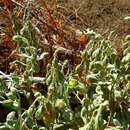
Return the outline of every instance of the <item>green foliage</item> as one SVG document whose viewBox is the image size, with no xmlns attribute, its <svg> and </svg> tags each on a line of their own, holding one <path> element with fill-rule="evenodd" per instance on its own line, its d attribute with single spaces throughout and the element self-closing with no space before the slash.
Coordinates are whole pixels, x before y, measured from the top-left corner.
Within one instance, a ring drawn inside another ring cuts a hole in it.
<svg viewBox="0 0 130 130">
<path fill-rule="evenodd" d="M 20 35 L 16 35 L 13 37 L 13 41 L 21 46 L 25 46 L 29 45 L 29 44 L 28 40 L 24 37 Z"/>
<path fill-rule="evenodd" d="M 0 129 L 3 130 L 59 130 L 66 130 L 71 129 L 78 130 L 126 130 L 130 129 L 129 117 L 130 115 L 130 94 L 129 96 L 130 88 L 130 55 L 129 36 L 126 36 L 124 43 L 123 57 L 119 56 L 117 51 L 114 47 L 114 39 L 116 36 L 113 31 L 106 40 L 98 34 L 92 31 L 87 30 L 86 34 L 89 38 L 89 41 L 85 49 L 81 53 L 81 62 L 74 67 L 73 71 L 66 71 L 69 73 L 65 73 L 65 69 L 69 69 L 67 67 L 68 61 L 62 62 L 58 60 L 56 53 L 57 49 L 55 52 L 51 64 L 48 64 L 46 77 L 46 81 L 43 84 L 47 86 L 47 91 L 43 93 L 42 91 L 32 91 L 32 82 L 29 77 L 33 76 L 35 73 L 39 72 L 38 59 L 38 54 L 36 40 L 33 27 L 29 21 L 29 16 L 25 20 L 25 26 L 21 29 L 19 34 L 13 37 L 13 41 L 19 45 L 19 47 L 17 50 L 19 57 L 14 63 L 22 66 L 22 75 L 15 72 L 11 75 L 11 80 L 9 85 L 6 81 L 0 79 L 0 104 L 3 108 L 11 111 L 6 118 L 6 122 L 0 124 Z M 23 108 L 22 104 L 23 96 L 28 103 L 28 107 Z"/>
</svg>

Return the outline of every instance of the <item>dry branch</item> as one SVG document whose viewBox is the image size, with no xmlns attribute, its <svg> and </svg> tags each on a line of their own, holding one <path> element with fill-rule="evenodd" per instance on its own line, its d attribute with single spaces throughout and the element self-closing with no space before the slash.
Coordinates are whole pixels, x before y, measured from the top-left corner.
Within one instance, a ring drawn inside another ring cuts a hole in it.
<svg viewBox="0 0 130 130">
<path fill-rule="evenodd" d="M 30 75 L 29 79 L 33 82 L 38 83 L 44 83 L 45 81 L 45 77 L 31 77 Z M 8 80 L 6 81 L 12 81 L 11 75 L 7 75 L 1 71 L 0 72 L 0 79 L 4 80 L 4 81 Z"/>
</svg>

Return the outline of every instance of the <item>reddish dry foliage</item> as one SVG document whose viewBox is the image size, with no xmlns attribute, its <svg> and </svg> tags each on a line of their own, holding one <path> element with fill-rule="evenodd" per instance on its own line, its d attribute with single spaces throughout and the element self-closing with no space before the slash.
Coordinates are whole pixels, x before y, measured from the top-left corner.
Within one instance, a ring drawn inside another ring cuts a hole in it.
<svg viewBox="0 0 130 130">
<path fill-rule="evenodd" d="M 1 8 L 0 15 L 0 36 L 1 40 L 0 47 L 0 69 L 1 69 L 7 72 L 9 69 L 10 57 L 9 57 L 11 53 L 16 47 L 12 42 L 12 37 L 14 34 L 12 21 L 11 14 L 14 8 L 14 7 L 13 3 L 9 0 L 1 0 L 0 3 Z"/>
<path fill-rule="evenodd" d="M 67 55 L 68 59 L 70 60 L 72 64 L 79 62 L 78 58 L 76 58 L 80 50 L 84 48 L 88 41 L 86 35 L 82 34 L 77 36 L 76 33 L 76 29 L 74 25 L 70 24 L 70 22 L 68 18 L 63 14 L 59 13 L 57 7 L 56 9 L 57 3 L 58 2 L 54 1 L 52 9 L 50 6 L 46 1 L 42 0 L 38 0 L 38 1 L 29 3 L 29 7 L 31 11 L 32 18 L 31 20 L 33 27 L 37 30 L 37 34 L 36 35 L 39 42 L 38 45 L 40 47 L 45 51 L 49 53 L 48 60 L 43 61 L 42 59 L 39 63 L 39 64 L 41 68 L 41 71 L 45 70 L 46 66 L 51 61 L 54 52 L 57 48 L 62 47 L 67 50 L 71 51 L 73 52 L 72 53 Z M 15 14 L 20 22 L 20 23 L 21 29 L 24 25 L 21 24 L 23 22 L 23 18 L 25 14 L 24 10 L 26 6 L 26 3 L 25 3 L 21 0 L 17 2 L 12 0 L 0 0 L 0 5 L 2 5 L 2 10 L 0 13 L 0 28 L 2 28 L 1 33 L 2 42 L 0 46 L 0 50 L 4 45 L 4 48 L 9 48 L 8 55 L 6 53 L 6 57 L 9 57 L 11 53 L 16 47 L 12 42 L 11 40 L 13 35 L 15 35 L 15 33 L 13 29 L 13 25 L 12 16 L 15 11 Z M 58 55 L 59 59 L 65 59 L 66 55 L 66 51 L 65 53 L 63 50 L 62 55 Z M 9 61 L 11 60 L 6 60 L 7 64 L 7 66 L 5 66 L 5 70 L 9 70 Z M 4 63 L 6 62 L 1 62 L 1 66 L 2 66 L 6 65 Z M 0 53 L 0 56 L 3 56 L 3 60 L 5 58 L 3 54 L 1 55 Z M 19 11 L 16 11 L 16 7 L 17 9 Z M 5 52 L 3 49 L 3 53 Z M 41 72 L 44 73 L 45 75 L 45 72 Z M 73 51 L 75 52 L 74 54 Z M 42 73 L 37 73 L 40 74 Z"/>
</svg>

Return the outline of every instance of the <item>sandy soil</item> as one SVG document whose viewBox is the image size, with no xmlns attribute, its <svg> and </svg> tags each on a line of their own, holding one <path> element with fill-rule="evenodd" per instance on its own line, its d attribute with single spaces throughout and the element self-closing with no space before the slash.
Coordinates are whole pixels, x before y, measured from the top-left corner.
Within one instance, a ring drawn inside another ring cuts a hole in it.
<svg viewBox="0 0 130 130">
<path fill-rule="evenodd" d="M 77 24 L 79 24 L 83 27 L 92 29 L 97 32 L 102 33 L 109 32 L 115 30 L 118 34 L 120 38 L 125 37 L 123 36 L 129 33 L 130 33 L 130 24 L 124 22 L 124 17 L 130 15 L 130 0 L 59 0 L 61 1 L 61 5 L 64 6 L 64 4 L 67 10 L 68 10 L 68 14 L 66 15 L 70 15 L 70 19 L 74 21 L 74 15 L 78 17 L 80 17 L 81 21 Z"/>
</svg>

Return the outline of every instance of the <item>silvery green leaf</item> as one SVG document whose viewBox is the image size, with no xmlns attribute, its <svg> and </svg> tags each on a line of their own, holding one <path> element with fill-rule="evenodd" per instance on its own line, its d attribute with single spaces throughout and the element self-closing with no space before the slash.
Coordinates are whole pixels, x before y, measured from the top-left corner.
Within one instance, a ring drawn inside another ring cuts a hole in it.
<svg viewBox="0 0 130 130">
<path fill-rule="evenodd" d="M 92 58 L 96 58 L 99 54 L 100 52 L 100 48 L 98 48 L 93 52 L 92 57 Z"/>
<path fill-rule="evenodd" d="M 115 31 L 111 31 L 108 37 L 109 40 L 114 40 L 115 39 L 117 35 Z"/>
<path fill-rule="evenodd" d="M 103 96 L 100 96 L 96 97 L 96 98 L 93 102 L 94 106 L 97 106 L 95 107 L 100 106 L 100 104 L 105 100 L 101 97 Z"/>
<path fill-rule="evenodd" d="M 101 89 L 101 86 L 97 86 L 96 89 L 96 93 L 102 95 L 103 93 Z"/>
<path fill-rule="evenodd" d="M 73 112 L 69 109 L 68 109 L 64 111 L 62 116 L 64 121 L 67 122 L 69 122 L 73 120 Z"/>
<path fill-rule="evenodd" d="M 37 59 L 37 60 L 41 60 L 45 58 L 48 54 L 47 52 L 43 52 Z"/>
<path fill-rule="evenodd" d="M 130 16 L 128 16 L 123 19 L 126 21 L 130 21 Z"/>
<path fill-rule="evenodd" d="M 68 129 L 68 125 L 63 123 L 64 124 L 55 124 L 53 128 L 53 130 L 67 130 Z"/>
<path fill-rule="evenodd" d="M 115 68 L 115 65 L 113 64 L 108 64 L 107 67 L 107 69 L 111 69 Z"/>
<path fill-rule="evenodd" d="M 121 126 L 121 124 L 117 119 L 113 119 L 113 124 L 116 126 Z"/>
<path fill-rule="evenodd" d="M 128 75 L 125 75 L 125 79 L 130 81 L 130 74 L 126 74 Z"/>
<path fill-rule="evenodd" d="M 130 52 L 130 47 L 126 48 L 123 52 L 123 55 L 125 55 Z"/>
<path fill-rule="evenodd" d="M 4 125 L 2 126 L 0 126 L 0 130 L 10 130 L 10 128 L 8 126 Z"/>
<path fill-rule="evenodd" d="M 79 82 L 79 83 L 76 89 L 78 91 L 82 94 L 82 93 L 86 92 L 86 86 L 83 84 Z"/>
<path fill-rule="evenodd" d="M 101 61 L 97 61 L 95 62 L 91 62 L 90 65 L 90 69 L 92 69 L 101 70 L 102 68 L 102 62 Z"/>
<path fill-rule="evenodd" d="M 8 122 L 13 121 L 15 118 L 15 112 L 13 111 L 11 112 L 7 115 L 6 120 Z"/>
<path fill-rule="evenodd" d="M 125 63 L 129 62 L 130 60 L 130 53 L 127 54 L 127 55 L 123 57 L 122 62 Z"/>
<path fill-rule="evenodd" d="M 98 81 L 98 75 L 96 74 L 88 74 L 86 78 L 89 80 L 94 81 Z"/>
<path fill-rule="evenodd" d="M 29 45 L 29 43 L 28 39 L 27 39 L 24 37 L 20 35 L 16 35 L 14 36 L 13 37 L 13 41 L 21 46 L 25 46 Z"/>
<path fill-rule="evenodd" d="M 130 35 L 128 35 L 125 37 L 125 41 L 130 41 Z"/>
<path fill-rule="evenodd" d="M 44 127 L 40 127 L 39 130 L 48 130 Z"/>
<path fill-rule="evenodd" d="M 121 96 L 121 91 L 119 91 L 115 90 L 114 92 L 115 94 L 116 99 L 117 98 L 121 98 L 122 94 Z"/>
</svg>

